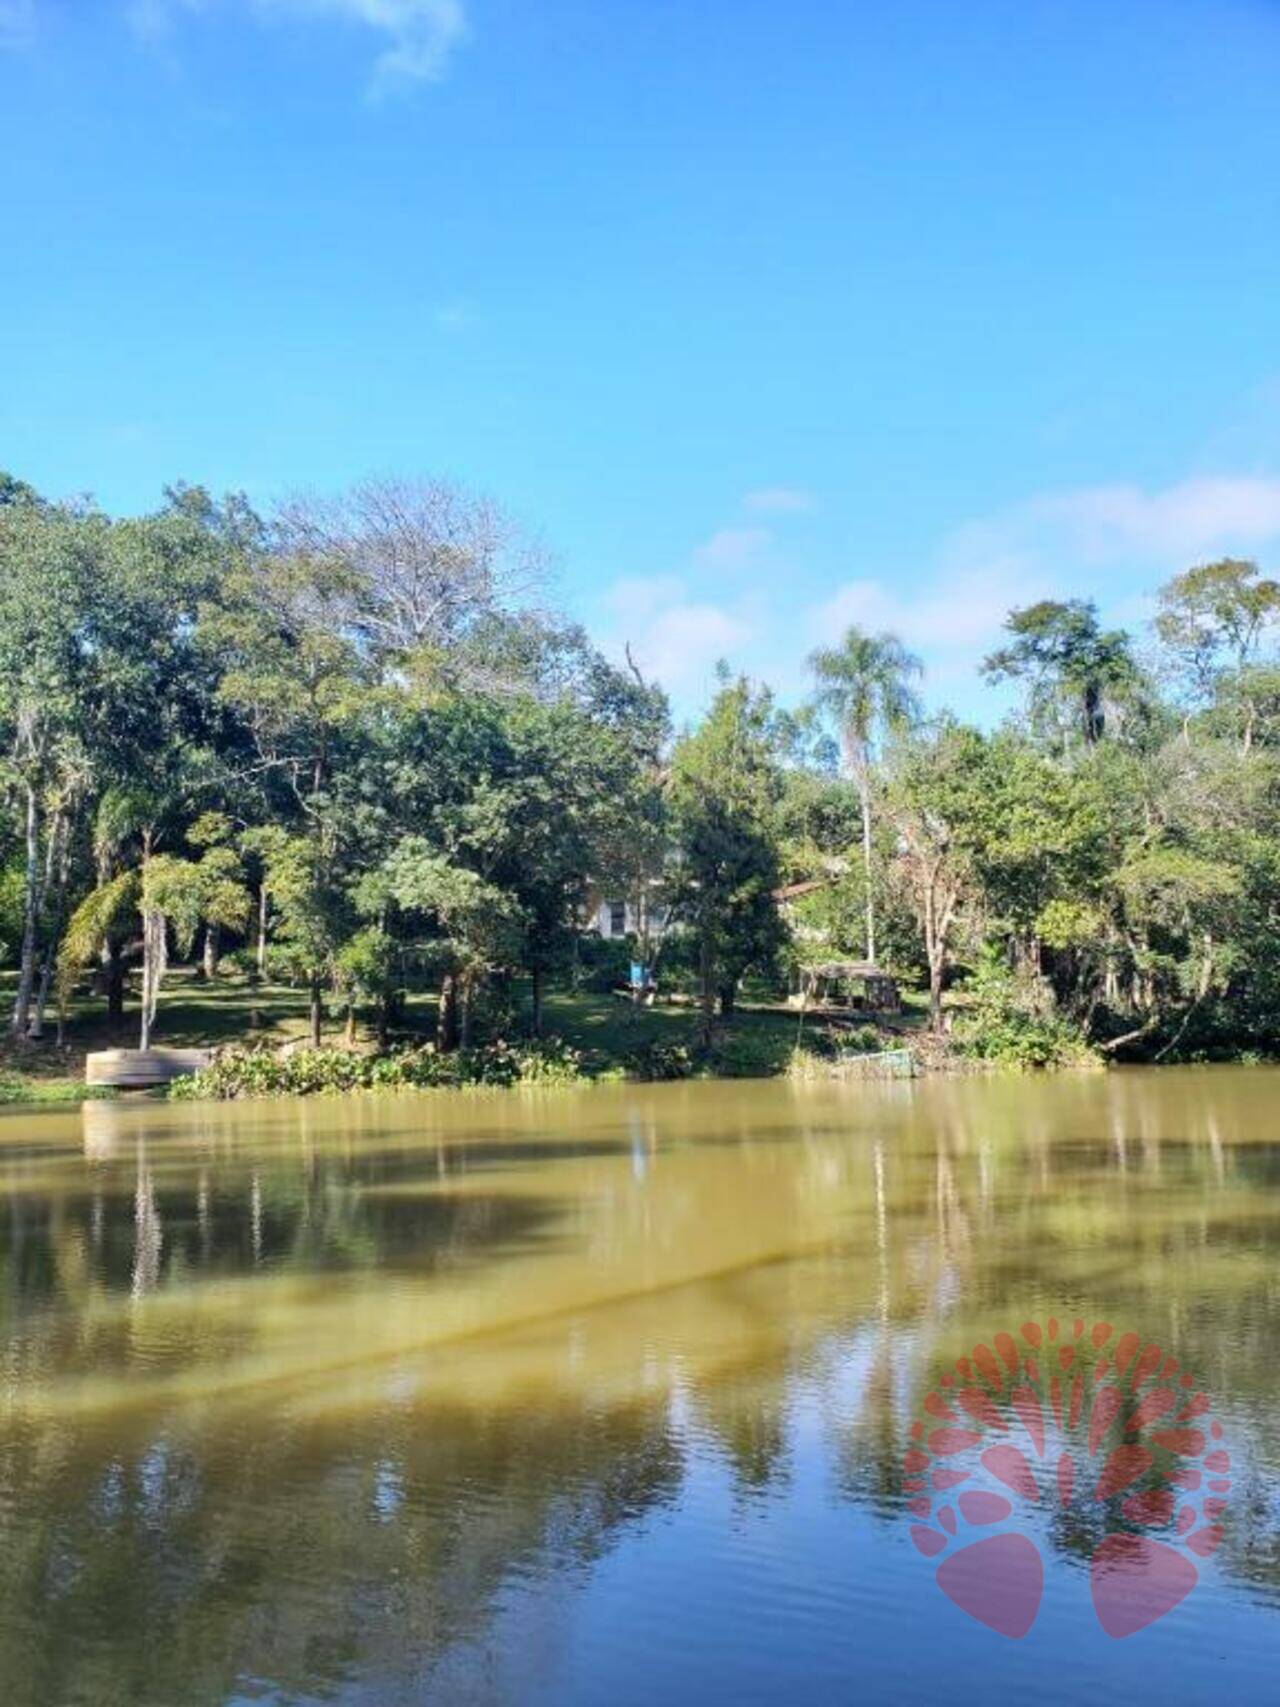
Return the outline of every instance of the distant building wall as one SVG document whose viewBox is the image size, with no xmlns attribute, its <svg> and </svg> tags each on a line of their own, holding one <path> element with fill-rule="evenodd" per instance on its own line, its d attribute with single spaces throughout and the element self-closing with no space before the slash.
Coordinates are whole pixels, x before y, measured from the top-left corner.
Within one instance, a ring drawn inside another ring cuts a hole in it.
<svg viewBox="0 0 1280 1707">
<path fill-rule="evenodd" d="M 587 929 L 593 929 L 604 938 L 618 938 L 641 933 L 643 925 L 639 910 L 631 900 L 605 896 L 600 899 L 588 920 Z M 648 927 L 651 933 L 661 934 L 667 924 L 667 909 L 660 905 L 650 904 L 648 911 Z"/>
</svg>

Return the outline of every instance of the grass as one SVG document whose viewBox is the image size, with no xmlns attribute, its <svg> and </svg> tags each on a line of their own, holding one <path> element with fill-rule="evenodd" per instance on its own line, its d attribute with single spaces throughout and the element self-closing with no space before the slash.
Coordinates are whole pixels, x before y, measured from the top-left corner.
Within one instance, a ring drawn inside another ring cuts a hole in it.
<svg viewBox="0 0 1280 1707">
<path fill-rule="evenodd" d="M 87 1086 L 79 1080 L 66 1078 L 41 1078 L 17 1072 L 12 1074 L 7 1071 L 0 1078 L 0 1106 L 15 1106 L 38 1105 L 42 1106 L 78 1104 L 86 1100 L 110 1100 L 118 1093 L 107 1087 Z"/>
<path fill-rule="evenodd" d="M 254 987 L 239 981 L 201 982 L 193 972 L 176 969 L 161 996 L 154 1037 L 156 1044 L 177 1047 L 213 1047 L 234 1042 L 268 1041 L 282 1043 L 307 1031 L 306 993 L 279 986 Z M 69 1008 L 65 1049 L 57 1048 L 51 1023 L 47 1038 L 20 1046 L 0 1041 L 0 1105 L 70 1103 L 114 1093 L 84 1084 L 85 1055 L 93 1051 L 138 1045 L 137 1001 L 128 1003 L 123 1024 L 114 1030 L 108 1026 L 101 1000 L 81 997 Z M 6 1006 L 13 996 L 14 974 L 0 975 L 0 1002 Z"/>
<path fill-rule="evenodd" d="M 308 1027 L 306 992 L 279 985 L 253 985 L 236 977 L 205 983 L 192 969 L 172 969 L 161 997 L 153 1039 L 160 1046 L 211 1048 L 229 1044 L 282 1043 L 304 1036 Z M 546 998 L 544 1029 L 598 1060 L 618 1063 L 656 1046 L 691 1047 L 697 1038 L 698 1014 L 691 1003 L 674 1003 L 639 1009 L 613 995 L 554 990 Z M 51 1038 L 21 1047 L 0 1043 L 0 1104 L 78 1102 L 97 1093 L 84 1085 L 84 1057 L 93 1050 L 137 1046 L 137 1001 L 129 1002 L 123 1025 L 114 1031 L 107 1026 L 101 1000 L 85 997 L 75 1001 L 68 1015 L 66 1048 L 59 1050 Z M 719 1070 L 734 1076 L 765 1076 L 785 1071 L 800 1032 L 797 1012 L 782 1005 L 758 1002 L 745 1004 L 723 1028 Z M 402 1036 L 407 1040 L 428 1038 L 434 1030 L 435 997 L 415 996 L 408 1003 Z M 820 1016 L 808 1014 L 802 1027 L 805 1042 L 820 1045 L 829 1027 Z M 923 1016 L 910 1009 L 895 1022 L 895 1030 L 914 1029 Z M 0 1003 L 12 995 L 13 973 L 0 975 Z M 327 1022 L 325 1042 L 338 1042 L 342 1029 L 337 1021 Z M 527 987 L 516 985 L 517 1006 L 527 1011 Z M 892 1046 L 896 1037 L 887 1034 L 884 1045 Z"/>
</svg>

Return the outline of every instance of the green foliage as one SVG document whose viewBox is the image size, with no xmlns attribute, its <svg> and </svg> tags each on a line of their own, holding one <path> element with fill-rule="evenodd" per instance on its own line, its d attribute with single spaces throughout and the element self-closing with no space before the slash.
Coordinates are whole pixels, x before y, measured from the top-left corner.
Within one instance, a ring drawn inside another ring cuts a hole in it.
<svg viewBox="0 0 1280 1707">
<path fill-rule="evenodd" d="M 347 939 L 336 955 L 336 979 L 339 989 L 356 1001 L 369 1001 L 384 995 L 393 985 L 398 959 L 397 946 L 393 937 L 379 926 L 366 926 Z"/>
<path fill-rule="evenodd" d="M 1068 1059 L 1080 1037 L 1115 1057 L 1163 1058 L 1269 1051 L 1280 1033 L 1280 585 L 1252 563 L 1228 559 L 1176 575 L 1159 594 L 1153 678 L 1128 634 L 1105 628 L 1084 601 L 1046 601 L 1012 613 L 988 674 L 1023 684 L 1026 712 L 992 734 L 941 717 L 922 727 L 916 697 L 917 662 L 894 636 L 850 633 L 814 657 L 811 705 L 780 711 L 768 691 L 724 672 L 707 715 L 671 746 L 662 692 L 596 650 L 581 629 L 548 617 L 531 593 L 537 555 L 488 503 L 439 482 L 369 482 L 335 501 L 295 503 L 258 517 L 244 499 L 176 485 L 153 515 L 113 519 L 89 504 L 50 504 L 9 476 L 0 482 L 0 947 L 18 965 L 10 1029 L 16 1050 L 40 1035 L 50 989 L 66 1004 L 83 971 L 97 961 L 113 1027 L 131 996 L 140 940 L 145 1037 L 171 950 L 189 953 L 200 924 L 211 963 L 225 950 L 227 965 L 303 988 L 317 1040 L 327 1011 L 373 1021 L 380 1038 L 406 1034 L 411 1004 L 426 990 L 438 997 L 440 1061 L 455 1044 L 499 1047 L 494 1041 L 554 1016 L 558 986 L 605 991 L 625 981 L 631 958 L 656 963 L 663 992 L 697 992 L 697 1038 L 645 1031 L 635 1013 L 609 1014 L 636 1072 L 787 1071 L 791 1041 L 733 1024 L 735 1003 L 780 995 L 780 973 L 821 952 L 891 966 L 907 989 L 927 980 L 941 1054 L 948 1002 L 969 981 L 963 1046 L 976 1053 L 1035 1062 Z M 644 899 L 643 926 L 633 944 L 582 940 L 592 894 Z M 997 944 L 1016 983 L 996 992 L 985 956 Z M 821 886 L 785 909 L 776 891 L 803 878 Z M 468 1074 L 480 1058 L 465 1046 L 458 1065 L 420 1073 Z"/>
<path fill-rule="evenodd" d="M 12 1078 L 0 1073 L 0 1106 L 31 1105 L 71 1105 L 78 1106 L 86 1101 L 114 1100 L 118 1093 L 112 1087 L 84 1085 L 77 1080 L 45 1080 L 34 1078 Z"/>
<path fill-rule="evenodd" d="M 60 998 L 65 1001 L 69 996 L 84 967 L 95 957 L 110 933 L 136 917 L 141 897 L 141 880 L 139 871 L 127 870 L 89 893 L 76 909 L 68 923 L 58 952 L 57 982 Z"/>
<path fill-rule="evenodd" d="M 204 888 L 200 867 L 193 862 L 170 855 L 155 855 L 143 866 L 140 904 L 144 917 L 149 913 L 161 916 L 173 931 L 180 956 L 188 953 L 200 923 Z"/>
<path fill-rule="evenodd" d="M 967 1003 L 956 1023 L 956 1039 L 963 1053 L 974 1058 L 1026 1069 L 1087 1065 L 1095 1059 L 1080 1031 L 1052 1010 L 1051 999 L 1029 980 L 1019 981 L 1010 971 L 1006 957 L 996 944 L 986 944 L 966 985 Z"/>
<path fill-rule="evenodd" d="M 781 791 L 781 775 L 772 746 L 772 700 L 742 679 L 724 682 L 702 724 L 677 744 L 671 766 L 670 800 L 682 857 L 676 903 L 698 938 L 703 1002 L 708 1011 L 716 993 L 734 989 L 750 967 L 770 967 L 785 938 L 773 896 L 780 879 L 775 814 Z"/>
<path fill-rule="evenodd" d="M 549 1039 L 517 1044 L 501 1042 L 443 1054 L 431 1046 L 374 1056 L 332 1048 L 297 1049 L 283 1055 L 266 1049 L 225 1051 L 206 1069 L 172 1083 L 168 1094 L 176 1100 L 231 1099 L 279 1095 L 309 1095 L 360 1090 L 491 1088 L 570 1085 L 585 1077 L 581 1054 L 560 1040 Z"/>
<path fill-rule="evenodd" d="M 482 971 L 518 963 L 523 919 L 517 897 L 466 867 L 453 864 L 421 836 L 406 836 L 399 842 L 383 866 L 391 896 L 402 909 L 431 915 L 438 923 L 451 957 L 470 970 Z"/>
<path fill-rule="evenodd" d="M 607 994 L 628 984 L 631 966 L 636 956 L 637 949 L 634 940 L 629 938 L 604 938 L 588 934 L 579 945 L 577 962 L 574 973 L 575 988 L 599 994 Z"/>
<path fill-rule="evenodd" d="M 628 1077 L 643 1081 L 675 1081 L 693 1077 L 699 1068 L 700 1054 L 690 1042 L 658 1039 L 649 1041 L 627 1052 L 622 1059 Z"/>
<path fill-rule="evenodd" d="M 1084 948 L 1096 940 L 1102 928 L 1098 910 L 1086 902 L 1074 899 L 1056 898 L 1047 901 L 1035 918 L 1034 930 L 1041 943 L 1049 949 L 1066 950 Z"/>
<path fill-rule="evenodd" d="M 24 873 L 17 861 L 0 867 L 0 957 L 10 958 L 21 937 L 23 925 Z"/>
<path fill-rule="evenodd" d="M 1068 740 L 1073 732 L 1091 746 L 1104 736 L 1109 714 L 1134 702 L 1143 683 L 1126 632 L 1101 629 L 1093 602 L 1045 600 L 1027 608 L 1013 610 L 1004 624 L 1012 642 L 989 656 L 982 667 L 991 680 L 1024 679 L 1029 683 L 1032 715 L 1042 730 L 1059 732 Z"/>
<path fill-rule="evenodd" d="M 1248 742 L 1256 730 L 1261 702 L 1270 696 L 1267 678 L 1275 672 L 1255 670 L 1253 662 L 1263 634 L 1280 616 L 1280 582 L 1262 577 L 1256 562 L 1228 558 L 1194 567 L 1175 577 L 1161 591 L 1154 625 L 1156 635 L 1172 661 L 1187 701 L 1192 705 L 1212 705 L 1215 699 L 1231 700 L 1237 727 Z"/>
</svg>

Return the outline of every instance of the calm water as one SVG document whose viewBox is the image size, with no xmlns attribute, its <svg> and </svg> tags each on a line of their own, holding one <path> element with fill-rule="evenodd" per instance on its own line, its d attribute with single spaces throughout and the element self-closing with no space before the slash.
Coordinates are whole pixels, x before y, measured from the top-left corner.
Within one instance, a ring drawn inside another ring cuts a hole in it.
<svg viewBox="0 0 1280 1707">
<path fill-rule="evenodd" d="M 251 1701 L 623 1703 L 1044 1700 L 1275 1700 L 1280 1651 L 1280 1072 L 1216 1069 L 824 1088 L 755 1083 L 201 1107 L 111 1106 L 0 1117 L 0 1699 L 6 1707 Z M 1039 1508 L 1020 1521 L 1047 1561 L 1040 1616 L 1020 1642 L 988 1631 L 945 1598 L 911 1539 L 903 1467 L 924 1397 L 978 1343 L 1025 1322 L 1079 1318 L 1153 1338 L 1212 1398 L 1233 1478 L 1223 1542 L 1176 1611 L 1123 1641 L 1102 1632 L 1089 1595 L 1095 1518 Z"/>
</svg>

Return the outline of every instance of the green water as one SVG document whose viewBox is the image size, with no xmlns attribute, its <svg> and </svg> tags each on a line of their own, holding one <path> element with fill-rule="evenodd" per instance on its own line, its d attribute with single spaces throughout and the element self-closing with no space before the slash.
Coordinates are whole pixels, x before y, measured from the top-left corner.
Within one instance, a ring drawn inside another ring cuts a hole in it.
<svg viewBox="0 0 1280 1707">
<path fill-rule="evenodd" d="M 994 1688 L 1041 1700 L 1274 1698 L 1280 1647 L 1280 1073 L 1236 1068 L 815 1087 L 757 1082 L 200 1106 L 107 1104 L 0 1115 L 0 1702 L 6 1703 L 443 1702 L 989 1701 Z M 1233 1467 L 1222 1541 L 1181 1606 L 1136 1635 L 1113 1640 L 1094 1616 L 1088 1562 L 1100 1518 L 1037 1508 L 1020 1521 L 1044 1557 L 1044 1597 L 1029 1635 L 1015 1642 L 984 1627 L 947 1600 L 911 1539 L 903 1460 L 924 1397 L 979 1341 L 1048 1320 L 1114 1323 L 1160 1345 L 1211 1399 Z"/>
</svg>

